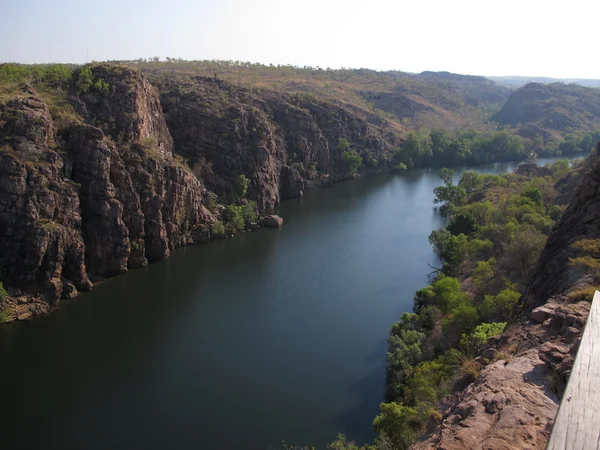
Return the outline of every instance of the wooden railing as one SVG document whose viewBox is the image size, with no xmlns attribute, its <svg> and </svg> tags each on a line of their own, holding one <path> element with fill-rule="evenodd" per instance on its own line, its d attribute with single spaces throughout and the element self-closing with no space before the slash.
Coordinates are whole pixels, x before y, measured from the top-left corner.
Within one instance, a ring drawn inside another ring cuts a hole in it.
<svg viewBox="0 0 600 450">
<path fill-rule="evenodd" d="M 583 335 L 569 380 L 561 402 L 547 448 L 549 450 L 578 449 L 576 450 L 600 449 L 600 292 L 596 291 L 593 300 Z"/>
</svg>

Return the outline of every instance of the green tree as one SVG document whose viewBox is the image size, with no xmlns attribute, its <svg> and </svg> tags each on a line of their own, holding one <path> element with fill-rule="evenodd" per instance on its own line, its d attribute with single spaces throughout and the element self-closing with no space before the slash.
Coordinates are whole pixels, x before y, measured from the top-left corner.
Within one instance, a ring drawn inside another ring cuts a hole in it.
<svg viewBox="0 0 600 450">
<path fill-rule="evenodd" d="M 77 76 L 76 87 L 78 91 L 82 93 L 86 93 L 90 90 L 93 85 L 93 76 L 90 65 L 84 65 L 79 71 Z"/>
<path fill-rule="evenodd" d="M 394 449 L 402 450 L 408 448 L 416 439 L 423 429 L 424 425 L 424 421 L 419 416 L 417 409 L 392 402 L 393 403 L 382 403 L 380 406 L 380 413 L 374 420 L 373 424 L 374 430 L 378 433 L 384 434 L 391 442 Z"/>
<path fill-rule="evenodd" d="M 495 297 L 491 295 L 486 295 L 480 307 L 480 311 L 483 318 L 490 321 L 502 321 L 510 319 L 517 304 L 521 296 L 520 293 L 511 289 L 504 289 L 497 295 Z"/>
<path fill-rule="evenodd" d="M 440 177 L 444 182 L 446 186 L 451 186 L 453 183 L 453 179 L 455 174 L 454 170 L 447 168 L 441 168 L 440 171 Z"/>
<path fill-rule="evenodd" d="M 351 149 L 342 153 L 342 162 L 344 174 L 346 176 L 355 176 L 362 163 L 362 158 L 355 150 Z"/>
<path fill-rule="evenodd" d="M 542 202 L 542 194 L 539 188 L 535 187 L 529 187 L 524 191 L 523 196 L 524 196 L 530 199 L 535 203 L 537 204 L 541 204 Z"/>
<path fill-rule="evenodd" d="M 238 206 L 232 205 L 227 205 L 224 209 L 222 214 L 225 224 L 225 228 L 228 234 L 235 234 L 244 230 L 245 225 L 245 221 L 242 212 L 242 208 Z"/>
<path fill-rule="evenodd" d="M 224 236 L 225 232 L 225 227 L 221 221 L 217 221 L 212 225 L 210 230 L 211 232 L 211 236 L 214 237 L 220 237 Z"/>
<path fill-rule="evenodd" d="M 464 333 L 469 333 L 479 322 L 479 315 L 476 308 L 472 304 L 464 303 L 458 306 L 451 311 L 450 316 L 442 321 L 442 330 L 445 336 L 451 339 L 457 339 Z"/>
<path fill-rule="evenodd" d="M 448 231 L 453 235 L 465 234 L 465 235 L 469 236 L 473 234 L 477 231 L 479 227 L 475 218 L 470 212 L 461 212 L 453 217 L 452 221 L 447 226 Z"/>
<path fill-rule="evenodd" d="M 239 174 L 236 180 L 236 194 L 238 199 L 242 199 L 246 197 L 247 195 L 248 188 L 250 184 L 250 180 L 243 174 Z"/>
<path fill-rule="evenodd" d="M 473 270 L 472 279 L 474 285 L 478 293 L 482 294 L 488 291 L 490 284 L 494 281 L 496 262 L 496 258 L 491 258 L 486 261 L 479 261 L 476 266 Z"/>
<path fill-rule="evenodd" d="M 72 75 L 72 70 L 67 66 L 63 64 L 50 64 L 45 67 L 43 74 L 43 78 L 45 82 L 54 87 L 60 88 L 64 89 L 67 88 Z"/>
<path fill-rule="evenodd" d="M 478 173 L 473 171 L 465 171 L 461 176 L 459 182 L 459 186 L 463 187 L 468 194 L 472 194 L 480 190 L 483 186 L 483 181 L 480 177 Z"/>
<path fill-rule="evenodd" d="M 461 186 L 439 186 L 434 188 L 434 192 L 435 196 L 434 203 L 442 203 L 446 202 L 458 206 L 462 205 L 466 199 L 467 195 L 465 189 Z"/>
</svg>

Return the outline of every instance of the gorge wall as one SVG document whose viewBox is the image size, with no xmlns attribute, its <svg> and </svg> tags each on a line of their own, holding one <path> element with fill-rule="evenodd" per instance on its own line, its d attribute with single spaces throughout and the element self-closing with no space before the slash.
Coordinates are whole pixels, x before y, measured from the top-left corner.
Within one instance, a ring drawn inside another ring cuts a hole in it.
<svg viewBox="0 0 600 450">
<path fill-rule="evenodd" d="M 365 160 L 373 161 L 372 170 L 387 170 L 390 149 L 399 142 L 394 135 L 384 136 L 378 128 L 346 108 L 306 95 L 288 95 L 265 90 L 258 92 L 210 78 L 196 77 L 185 82 L 166 79 L 154 86 L 140 72 L 121 66 L 93 65 L 89 74 L 76 70 L 66 93 L 20 85 L 0 96 L 0 279 L 11 293 L 3 308 L 11 311 L 10 319 L 46 312 L 61 300 L 91 288 L 94 282 L 164 258 L 177 246 L 208 240 L 211 225 L 219 219 L 220 208 L 207 209 L 209 197 L 216 196 L 222 204 L 231 201 L 239 174 L 249 178 L 248 198 L 257 202 L 259 212 L 273 209 L 282 199 L 301 196 L 304 186 L 328 182 L 345 177 L 340 138 Z"/>
</svg>

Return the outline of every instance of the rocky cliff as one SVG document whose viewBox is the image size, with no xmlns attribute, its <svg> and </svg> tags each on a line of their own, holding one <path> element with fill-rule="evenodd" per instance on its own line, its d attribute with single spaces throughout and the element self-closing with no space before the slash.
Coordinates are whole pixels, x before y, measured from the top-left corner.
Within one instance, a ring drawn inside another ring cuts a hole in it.
<svg viewBox="0 0 600 450">
<path fill-rule="evenodd" d="M 259 211 L 272 210 L 282 199 L 300 197 L 305 186 L 327 183 L 355 174 L 347 172 L 342 152 L 349 150 L 366 163 L 362 170 L 382 171 L 390 168 L 392 150 L 400 145 L 398 136 L 379 125 L 382 119 L 334 102 L 327 102 L 309 94 L 289 94 L 268 90 L 247 88 L 216 79 L 197 76 L 183 79 L 157 78 L 151 83 L 138 70 L 116 65 L 90 65 L 75 70 L 67 86 L 60 89 L 22 85 L 0 92 L 0 249 L 0 279 L 12 294 L 0 309 L 9 312 L 12 319 L 47 311 L 61 300 L 91 288 L 92 283 L 167 257 L 175 247 L 208 239 L 212 225 L 221 218 L 214 199 L 223 204 L 239 202 L 236 182 L 242 174 L 249 180 L 247 198 L 256 202 Z"/>
<path fill-rule="evenodd" d="M 166 257 L 177 246 L 204 239 L 205 230 L 215 219 L 203 205 L 205 190 L 201 182 L 182 161 L 172 155 L 173 144 L 160 104 L 158 93 L 142 75 L 128 69 L 96 66 L 91 73 L 96 84 L 82 90 L 76 86 L 77 72 L 69 94 L 69 103 L 76 112 L 69 122 L 58 121 L 48 104 L 54 98 L 24 85 L 12 92 L 8 101 L 0 103 L 0 277 L 14 295 L 6 303 L 14 317 L 46 311 L 61 299 L 74 296 L 78 291 L 91 289 L 93 282 Z"/>
<path fill-rule="evenodd" d="M 249 198 L 257 201 L 260 209 L 271 209 L 282 199 L 300 196 L 305 183 L 344 175 L 339 144 L 340 138 L 346 139 L 366 161 L 370 154 L 380 170 L 386 169 L 386 155 L 397 140 L 392 136 L 384 137 L 376 127 L 348 109 L 332 103 L 322 101 L 311 95 L 287 95 L 268 90 L 252 90 L 220 80 L 203 77 L 194 77 L 186 81 L 157 80 L 166 119 L 174 139 L 176 152 L 184 157 L 197 175 L 204 180 L 208 188 L 225 197 L 232 194 L 237 176 L 242 173 L 250 179 Z"/>
<path fill-rule="evenodd" d="M 551 431 L 562 393 L 569 376 L 587 318 L 593 294 L 598 285 L 598 259 L 600 255 L 600 163 L 597 152 L 587 160 L 580 173 L 582 180 L 564 214 L 553 230 L 541 255 L 538 267 L 526 290 L 522 300 L 522 319 L 510 325 L 502 336 L 492 338 L 478 360 L 486 366 L 472 384 L 444 400 L 442 422 L 411 447 L 417 449 L 435 448 L 454 449 L 470 448 L 493 449 L 545 448 Z"/>
</svg>

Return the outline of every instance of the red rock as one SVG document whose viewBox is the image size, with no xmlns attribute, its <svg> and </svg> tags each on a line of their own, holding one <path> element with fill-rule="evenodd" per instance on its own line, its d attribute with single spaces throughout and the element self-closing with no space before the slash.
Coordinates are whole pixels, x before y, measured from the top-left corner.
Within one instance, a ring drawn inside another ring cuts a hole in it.
<svg viewBox="0 0 600 450">
<path fill-rule="evenodd" d="M 268 215 L 264 217 L 263 221 L 263 225 L 267 227 L 277 228 L 282 226 L 283 224 L 283 219 L 277 215 Z"/>
</svg>

